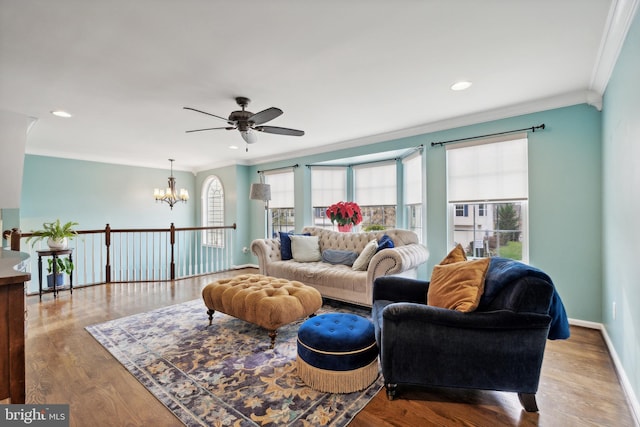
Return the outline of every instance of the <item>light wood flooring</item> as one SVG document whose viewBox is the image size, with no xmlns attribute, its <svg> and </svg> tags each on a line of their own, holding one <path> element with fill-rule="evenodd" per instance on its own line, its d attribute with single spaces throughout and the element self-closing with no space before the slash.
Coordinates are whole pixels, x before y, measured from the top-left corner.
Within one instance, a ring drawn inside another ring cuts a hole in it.
<svg viewBox="0 0 640 427">
<path fill-rule="evenodd" d="M 101 285 L 76 289 L 72 296 L 65 290 L 55 300 L 52 294 L 43 295 L 41 303 L 36 295 L 27 297 L 27 318 L 26 365 L 27 403 L 70 403 L 70 425 L 83 427 L 106 426 L 180 426 L 180 422 L 83 329 L 85 326 L 199 298 L 202 287 L 213 280 L 255 270 L 232 271 L 209 276 L 164 283 L 129 283 Z M 538 394 L 539 413 L 526 413 L 521 409 L 516 394 L 486 391 L 439 389 L 399 388 L 397 400 L 388 401 L 383 389 L 351 423 L 351 427 L 405 426 L 633 426 L 634 422 L 600 332 L 572 326 L 572 337 L 567 341 L 548 341 Z"/>
</svg>

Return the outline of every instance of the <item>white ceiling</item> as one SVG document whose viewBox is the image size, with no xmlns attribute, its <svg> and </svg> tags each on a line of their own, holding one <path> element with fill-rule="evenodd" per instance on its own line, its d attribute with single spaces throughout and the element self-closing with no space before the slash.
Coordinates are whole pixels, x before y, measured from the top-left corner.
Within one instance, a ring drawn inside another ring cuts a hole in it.
<svg viewBox="0 0 640 427">
<path fill-rule="evenodd" d="M 454 1 L 430 0 L 271 0 L 217 1 L 207 0 L 0 0 L 0 109 L 36 118 L 28 135 L 26 153 L 162 168 L 168 168 L 168 158 L 176 158 L 175 169 L 196 171 L 232 163 L 251 164 L 281 158 L 420 133 L 453 123 L 506 116 L 526 111 L 525 105 L 591 102 L 598 104 L 626 29 L 615 31 L 636 9 L 637 0 L 458 0 Z M 245 152 L 245 145 L 237 131 L 220 130 L 187 134 L 184 130 L 220 126 L 225 122 L 181 108 L 188 105 L 224 117 L 237 108 L 235 96 L 251 97 L 250 111 L 257 112 L 275 105 L 285 113 L 267 124 L 305 130 L 305 137 L 258 134 L 259 140 Z M 473 81 L 473 86 L 465 92 L 452 92 L 449 85 L 461 79 Z M 65 120 L 49 114 L 54 109 L 68 110 L 74 117 Z"/>
</svg>

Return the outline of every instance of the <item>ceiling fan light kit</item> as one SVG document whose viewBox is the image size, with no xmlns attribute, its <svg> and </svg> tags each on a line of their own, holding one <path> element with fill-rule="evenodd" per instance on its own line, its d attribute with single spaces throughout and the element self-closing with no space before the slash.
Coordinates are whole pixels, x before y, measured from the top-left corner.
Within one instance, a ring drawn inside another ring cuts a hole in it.
<svg viewBox="0 0 640 427">
<path fill-rule="evenodd" d="M 251 99 L 244 97 L 236 97 L 236 102 L 242 109 L 234 111 L 226 118 L 197 109 L 190 107 L 182 107 L 185 109 L 211 116 L 226 122 L 229 126 L 190 130 L 186 131 L 187 133 L 221 129 L 228 130 L 238 130 L 246 144 L 252 144 L 258 141 L 256 132 L 260 132 L 291 136 L 304 136 L 304 131 L 295 129 L 261 125 L 278 117 L 283 114 L 282 110 L 275 107 L 271 107 L 254 114 L 246 109 Z"/>
</svg>

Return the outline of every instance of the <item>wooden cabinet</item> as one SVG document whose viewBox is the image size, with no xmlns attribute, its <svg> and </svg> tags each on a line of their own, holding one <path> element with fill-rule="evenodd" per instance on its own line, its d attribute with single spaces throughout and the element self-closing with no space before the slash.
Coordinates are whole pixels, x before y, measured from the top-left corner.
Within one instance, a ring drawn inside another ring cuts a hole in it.
<svg viewBox="0 0 640 427">
<path fill-rule="evenodd" d="M 25 383 L 25 282 L 30 280 L 30 275 L 23 267 L 28 258 L 28 254 L 0 249 L 0 401 L 9 398 L 11 404 L 24 404 L 26 398 Z"/>
</svg>

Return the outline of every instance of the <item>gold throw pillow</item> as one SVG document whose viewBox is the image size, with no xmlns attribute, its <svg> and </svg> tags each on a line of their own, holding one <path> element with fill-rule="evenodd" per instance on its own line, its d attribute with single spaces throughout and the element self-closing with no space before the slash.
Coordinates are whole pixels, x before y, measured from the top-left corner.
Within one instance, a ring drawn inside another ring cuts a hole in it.
<svg viewBox="0 0 640 427">
<path fill-rule="evenodd" d="M 457 244 L 455 248 L 452 249 L 449 253 L 440 263 L 440 265 L 444 265 L 463 261 L 467 260 L 466 254 L 461 244 Z"/>
<path fill-rule="evenodd" d="M 433 306 L 455 310 L 463 312 L 472 312 L 477 308 L 484 290 L 484 282 L 490 261 L 489 257 L 477 260 L 457 262 L 444 265 L 439 265 L 435 266 L 432 273 L 431 280 L 427 294 L 427 304 Z"/>
</svg>

